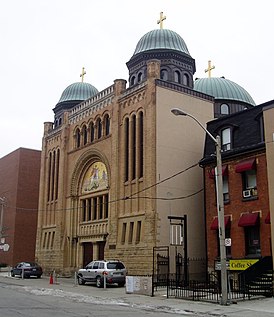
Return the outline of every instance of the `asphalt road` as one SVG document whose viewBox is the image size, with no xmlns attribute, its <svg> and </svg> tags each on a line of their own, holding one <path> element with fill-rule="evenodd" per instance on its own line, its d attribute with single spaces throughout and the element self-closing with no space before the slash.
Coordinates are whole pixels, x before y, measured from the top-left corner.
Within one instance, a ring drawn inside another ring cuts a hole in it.
<svg viewBox="0 0 274 317">
<path fill-rule="evenodd" d="M 129 304 L 121 303 L 119 301 L 111 303 L 108 299 L 102 300 L 99 302 L 93 298 L 88 299 L 86 295 L 72 293 L 68 294 L 55 290 L 53 292 L 49 292 L 45 289 L 41 289 L 39 290 L 31 287 L 27 287 L 0 282 L 0 317 L 14 317 L 18 316 L 23 317 L 47 317 L 51 316 L 64 317 L 85 317 L 89 316 L 112 317 L 124 317 L 128 316 L 135 317 L 145 316 L 152 317 L 162 317 L 175 316 L 172 312 L 169 313 L 165 307 L 133 306 Z M 194 314 L 188 314 L 188 316 L 194 316 Z"/>
<path fill-rule="evenodd" d="M 48 317 L 53 314 L 56 317 L 61 317 L 65 316 L 84 317 L 92 316 L 123 317 L 127 316 L 134 317 L 146 316 L 151 317 L 187 316 L 220 317 L 274 317 L 274 298 L 262 298 L 255 300 L 245 300 L 225 307 L 215 303 L 201 302 L 196 302 L 172 298 L 166 298 L 165 291 L 157 293 L 155 297 L 135 294 L 127 294 L 124 287 L 110 287 L 106 289 L 99 289 L 91 285 L 78 286 L 75 282 L 73 278 L 66 278 L 60 279 L 52 285 L 49 282 L 49 278 L 44 276 L 40 279 L 33 278 L 29 279 L 12 278 L 0 272 L 0 317 Z"/>
</svg>

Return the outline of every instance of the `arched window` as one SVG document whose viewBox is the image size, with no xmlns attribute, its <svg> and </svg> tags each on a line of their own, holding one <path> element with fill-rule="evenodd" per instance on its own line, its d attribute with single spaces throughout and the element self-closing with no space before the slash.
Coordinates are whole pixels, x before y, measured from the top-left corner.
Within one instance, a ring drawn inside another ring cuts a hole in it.
<svg viewBox="0 0 274 317">
<path fill-rule="evenodd" d="M 52 154 L 50 151 L 49 155 L 48 164 L 48 179 L 47 184 L 48 188 L 47 189 L 47 200 L 50 201 L 50 191 L 51 187 L 50 186 L 51 182 L 51 178 L 52 162 Z"/>
<path fill-rule="evenodd" d="M 131 178 L 133 181 L 136 177 L 136 115 L 134 115 L 132 116 L 131 133 L 131 147 L 132 149 L 131 154 L 132 169 Z"/>
<path fill-rule="evenodd" d="M 174 81 L 177 83 L 181 83 L 181 75 L 179 71 L 175 71 L 174 74 Z"/>
<path fill-rule="evenodd" d="M 102 136 L 102 122 L 100 118 L 98 119 L 97 120 L 97 125 L 96 123 L 97 133 L 97 139 L 100 139 Z"/>
<path fill-rule="evenodd" d="M 62 124 L 62 118 L 59 118 L 59 124 L 58 122 L 59 126 Z"/>
<path fill-rule="evenodd" d="M 124 179 L 126 183 L 129 179 L 129 119 L 127 118 L 125 119 L 124 130 L 124 136 L 125 160 L 125 175 Z"/>
<path fill-rule="evenodd" d="M 78 127 L 75 134 L 76 146 L 78 148 L 79 148 L 81 144 L 81 135 L 80 130 Z"/>
<path fill-rule="evenodd" d="M 140 83 L 141 82 L 143 78 L 143 74 L 140 72 L 138 75 L 138 83 Z"/>
<path fill-rule="evenodd" d="M 222 115 L 228 115 L 229 113 L 229 106 L 226 104 L 222 104 L 220 107 L 220 111 Z"/>
<path fill-rule="evenodd" d="M 87 133 L 87 129 L 85 125 L 82 129 L 83 139 L 83 144 L 86 145 L 87 143 L 87 138 L 88 140 Z"/>
<path fill-rule="evenodd" d="M 231 149 L 231 130 L 230 128 L 226 128 L 221 131 L 221 143 L 222 149 L 223 151 L 227 151 Z"/>
<path fill-rule="evenodd" d="M 163 80 L 168 80 L 168 74 L 167 70 L 161 70 L 160 74 L 160 78 Z"/>
<path fill-rule="evenodd" d="M 104 130 L 105 136 L 108 136 L 110 133 L 110 119 L 108 113 L 106 116 L 105 114 L 104 121 Z"/>
<path fill-rule="evenodd" d="M 94 124 L 95 123 L 91 122 L 89 128 L 90 126 L 90 142 L 93 142 L 95 138 L 95 133 Z"/>
<path fill-rule="evenodd" d="M 143 138 L 144 134 L 143 127 L 143 112 L 140 112 L 139 115 L 139 122 L 138 120 L 139 126 L 139 160 L 139 176 L 140 178 L 143 177 L 143 143 Z"/>
<path fill-rule="evenodd" d="M 135 84 L 135 76 L 132 76 L 130 82 L 131 86 Z"/>
<path fill-rule="evenodd" d="M 189 86 L 189 76 L 186 74 L 184 74 L 183 77 L 183 85 L 188 86 Z"/>
</svg>

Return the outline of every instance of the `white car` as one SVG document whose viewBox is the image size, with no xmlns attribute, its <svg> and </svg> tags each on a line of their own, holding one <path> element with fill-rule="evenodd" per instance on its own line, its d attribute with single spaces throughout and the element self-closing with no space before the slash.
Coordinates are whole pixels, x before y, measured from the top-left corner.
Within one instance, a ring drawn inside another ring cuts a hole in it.
<svg viewBox="0 0 274 317">
<path fill-rule="evenodd" d="M 126 277 L 126 273 L 127 271 L 124 264 L 122 262 L 115 260 L 111 260 L 107 261 L 103 260 L 93 261 L 88 264 L 85 268 L 79 270 L 77 276 L 79 285 L 83 285 L 87 282 L 96 283 L 96 287 L 102 287 L 104 284 L 104 278 L 107 284 L 117 284 L 121 287 L 125 285 Z"/>
</svg>

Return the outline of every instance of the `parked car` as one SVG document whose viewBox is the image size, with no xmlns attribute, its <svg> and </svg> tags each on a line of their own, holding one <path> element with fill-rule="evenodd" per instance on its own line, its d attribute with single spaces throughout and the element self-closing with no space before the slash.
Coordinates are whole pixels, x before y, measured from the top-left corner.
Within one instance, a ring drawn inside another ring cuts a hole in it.
<svg viewBox="0 0 274 317">
<path fill-rule="evenodd" d="M 32 276 L 39 278 L 42 276 L 43 272 L 42 267 L 36 263 L 34 262 L 21 262 L 17 264 L 11 269 L 11 276 L 13 277 L 17 275 L 23 276 L 22 275 L 23 273 L 24 277 L 24 278 L 28 278 Z"/>
<path fill-rule="evenodd" d="M 108 261 L 101 260 L 99 261 L 93 261 L 88 264 L 85 268 L 79 270 L 77 275 L 78 279 L 78 284 L 81 285 L 85 284 L 87 282 L 96 283 L 96 287 L 102 287 L 104 284 L 104 277 L 107 284 L 117 284 L 121 287 L 125 285 L 126 277 L 126 273 L 127 271 L 124 264 L 121 262 L 116 260 L 112 260 Z"/>
</svg>

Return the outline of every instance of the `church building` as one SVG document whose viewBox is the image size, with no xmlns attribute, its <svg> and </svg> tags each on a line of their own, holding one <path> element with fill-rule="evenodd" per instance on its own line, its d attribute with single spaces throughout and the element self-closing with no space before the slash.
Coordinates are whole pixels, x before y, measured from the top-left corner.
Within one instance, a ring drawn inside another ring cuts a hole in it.
<svg viewBox="0 0 274 317">
<path fill-rule="evenodd" d="M 207 92 L 201 82 L 195 89 L 194 75 L 196 70 L 195 60 L 190 54 L 186 44 L 180 35 L 173 31 L 162 28 L 165 17 L 161 14 L 159 22 L 160 28 L 147 32 L 137 43 L 135 50 L 127 63 L 129 80 L 115 79 L 113 84 L 99 92 L 92 84 L 84 82 L 85 71 L 83 68 L 80 82 L 73 83 L 64 90 L 59 101 L 54 108 L 54 122 L 45 122 L 42 150 L 40 188 L 36 250 L 36 259 L 46 271 L 54 270 L 63 274 L 69 274 L 93 260 L 100 259 L 118 259 L 124 262 L 129 274 L 151 274 L 153 270 L 154 249 L 176 245 L 176 251 L 190 258 L 206 258 L 205 245 L 203 171 L 198 164 L 203 155 L 205 133 L 193 120 L 183 117 L 175 117 L 171 111 L 174 107 L 181 108 L 196 118 L 204 125 L 215 117 L 216 112 L 221 113 L 221 101 L 218 108 L 214 102 L 214 95 Z M 253 106 L 252 101 L 237 101 L 227 98 L 227 107 L 231 101 L 233 111 Z M 181 229 L 181 223 L 177 226 L 171 221 L 185 218 L 185 231 Z M 228 85 L 227 80 L 221 79 L 223 85 Z M 217 78 L 212 85 L 219 85 Z"/>
</svg>

